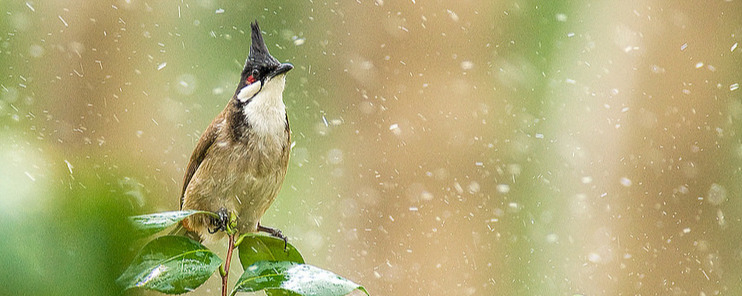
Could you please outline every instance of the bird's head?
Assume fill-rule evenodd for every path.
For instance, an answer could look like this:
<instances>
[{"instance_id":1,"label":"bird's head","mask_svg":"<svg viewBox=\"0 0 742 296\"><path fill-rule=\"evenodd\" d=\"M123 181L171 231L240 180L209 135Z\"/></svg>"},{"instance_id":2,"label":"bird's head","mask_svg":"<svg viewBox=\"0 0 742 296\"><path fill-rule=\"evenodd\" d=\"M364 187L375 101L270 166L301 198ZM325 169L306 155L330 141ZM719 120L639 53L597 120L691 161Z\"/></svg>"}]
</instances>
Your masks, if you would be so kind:
<instances>
[{"instance_id":1,"label":"bird's head","mask_svg":"<svg viewBox=\"0 0 742 296\"><path fill-rule=\"evenodd\" d=\"M266 87L276 85L270 88L280 88L281 93L283 90L285 75L287 72L293 69L293 65L286 63L281 63L269 53L257 21L251 24L252 34L251 32L252 41L249 54L244 68L241 74L241 80L238 86L236 94L237 99L241 102L246 102L254 97Z\"/></svg>"}]
</instances>

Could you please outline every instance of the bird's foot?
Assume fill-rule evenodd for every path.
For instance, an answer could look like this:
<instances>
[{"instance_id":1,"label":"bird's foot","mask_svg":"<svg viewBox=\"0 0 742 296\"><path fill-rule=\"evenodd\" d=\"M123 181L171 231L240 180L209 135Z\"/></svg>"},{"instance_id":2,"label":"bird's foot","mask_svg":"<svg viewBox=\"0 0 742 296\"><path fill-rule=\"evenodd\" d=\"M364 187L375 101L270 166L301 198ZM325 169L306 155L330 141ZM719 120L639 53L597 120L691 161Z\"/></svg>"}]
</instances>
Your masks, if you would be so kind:
<instances>
[{"instance_id":1,"label":"bird's foot","mask_svg":"<svg viewBox=\"0 0 742 296\"><path fill-rule=\"evenodd\" d=\"M227 226L230 221L230 216L228 210L225 208L221 208L215 213L219 216L217 217L211 217L211 225L214 226L214 229L207 229L210 234L213 234L221 230L227 230Z\"/></svg>"},{"instance_id":2,"label":"bird's foot","mask_svg":"<svg viewBox=\"0 0 742 296\"><path fill-rule=\"evenodd\" d=\"M282 233L280 229L268 227L263 226L258 223L257 230L261 232L265 232L269 234L274 237L281 239L284 241L284 250L287 250L288 238L284 235Z\"/></svg>"}]
</instances>

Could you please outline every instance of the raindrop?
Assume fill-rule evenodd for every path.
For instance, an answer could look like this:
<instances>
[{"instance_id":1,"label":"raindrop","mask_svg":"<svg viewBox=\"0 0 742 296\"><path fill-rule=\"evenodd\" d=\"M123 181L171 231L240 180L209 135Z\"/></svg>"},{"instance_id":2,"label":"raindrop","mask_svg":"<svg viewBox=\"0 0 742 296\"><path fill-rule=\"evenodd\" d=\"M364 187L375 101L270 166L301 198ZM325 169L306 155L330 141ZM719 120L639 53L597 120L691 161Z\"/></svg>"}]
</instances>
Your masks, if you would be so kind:
<instances>
[{"instance_id":1,"label":"raindrop","mask_svg":"<svg viewBox=\"0 0 742 296\"><path fill-rule=\"evenodd\" d=\"M175 87L177 92L184 95L191 95L195 91L197 83L196 79L193 75L189 74L183 74L177 77Z\"/></svg>"},{"instance_id":2,"label":"raindrop","mask_svg":"<svg viewBox=\"0 0 742 296\"><path fill-rule=\"evenodd\" d=\"M727 199L726 194L727 196L727 192L726 190L723 186L716 183L712 183L710 187L707 194L707 200L713 205L719 206L717 205L719 205Z\"/></svg>"},{"instance_id":3,"label":"raindrop","mask_svg":"<svg viewBox=\"0 0 742 296\"><path fill-rule=\"evenodd\" d=\"M469 193L473 193L472 194L476 193L480 191L480 186L478 182L474 181L472 181L469 185L468 187Z\"/></svg>"},{"instance_id":4,"label":"raindrop","mask_svg":"<svg viewBox=\"0 0 742 296\"><path fill-rule=\"evenodd\" d=\"M332 149L328 151L327 159L330 164L334 164L336 165L342 163L343 159L343 151L339 149Z\"/></svg>"},{"instance_id":5,"label":"raindrop","mask_svg":"<svg viewBox=\"0 0 742 296\"><path fill-rule=\"evenodd\" d=\"M0 98L4 101L8 103L14 103L17 99L19 95L19 91L14 87L7 87L0 89Z\"/></svg>"},{"instance_id":6,"label":"raindrop","mask_svg":"<svg viewBox=\"0 0 742 296\"><path fill-rule=\"evenodd\" d=\"M38 58L44 55L44 48L39 45L32 45L29 49L29 54L33 57Z\"/></svg>"},{"instance_id":7,"label":"raindrop","mask_svg":"<svg viewBox=\"0 0 742 296\"><path fill-rule=\"evenodd\" d=\"M592 263L599 263L602 261L602 257L598 254L593 252L589 254L588 255L588 261L590 261Z\"/></svg>"},{"instance_id":8,"label":"raindrop","mask_svg":"<svg viewBox=\"0 0 742 296\"><path fill-rule=\"evenodd\" d=\"M460 66L464 71L471 70L473 68L474 64L473 62L466 60L468 61L462 61L460 65Z\"/></svg>"}]
</instances>

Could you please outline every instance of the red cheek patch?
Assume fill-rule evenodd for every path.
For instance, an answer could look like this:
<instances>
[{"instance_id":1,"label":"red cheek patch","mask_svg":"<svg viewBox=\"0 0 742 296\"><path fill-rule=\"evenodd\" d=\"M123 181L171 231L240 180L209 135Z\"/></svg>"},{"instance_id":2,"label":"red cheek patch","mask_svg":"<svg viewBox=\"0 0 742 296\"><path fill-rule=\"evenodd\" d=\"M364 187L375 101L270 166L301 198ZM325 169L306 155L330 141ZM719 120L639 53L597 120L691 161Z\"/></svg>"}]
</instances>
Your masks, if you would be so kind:
<instances>
[{"instance_id":1,"label":"red cheek patch","mask_svg":"<svg viewBox=\"0 0 742 296\"><path fill-rule=\"evenodd\" d=\"M251 74L247 79L247 81L246 79L247 84L251 84L255 82L256 80Z\"/></svg>"}]
</instances>

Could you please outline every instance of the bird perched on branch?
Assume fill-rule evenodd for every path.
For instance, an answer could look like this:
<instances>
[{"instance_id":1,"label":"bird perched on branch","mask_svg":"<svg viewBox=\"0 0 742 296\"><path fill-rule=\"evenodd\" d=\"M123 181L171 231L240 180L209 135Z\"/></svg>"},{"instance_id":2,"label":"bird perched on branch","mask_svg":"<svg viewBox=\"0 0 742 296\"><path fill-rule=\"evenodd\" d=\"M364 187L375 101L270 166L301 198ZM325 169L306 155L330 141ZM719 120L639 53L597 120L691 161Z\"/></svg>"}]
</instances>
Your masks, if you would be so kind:
<instances>
[{"instance_id":1,"label":"bird perched on branch","mask_svg":"<svg viewBox=\"0 0 742 296\"><path fill-rule=\"evenodd\" d=\"M251 24L251 47L236 90L226 107L210 124L200 138L190 158L184 180L180 205L182 210L203 210L218 213L219 219L203 215L194 215L182 221L182 226L192 234L197 234L200 240L215 241L221 238L231 215L237 216L237 232L244 233L261 231L286 240L280 230L263 226L260 222L261 218L277 196L286 175L290 150L290 132L288 118L283 100L286 73L294 68L291 64L281 63L269 53L257 21Z\"/></svg>"}]
</instances>

